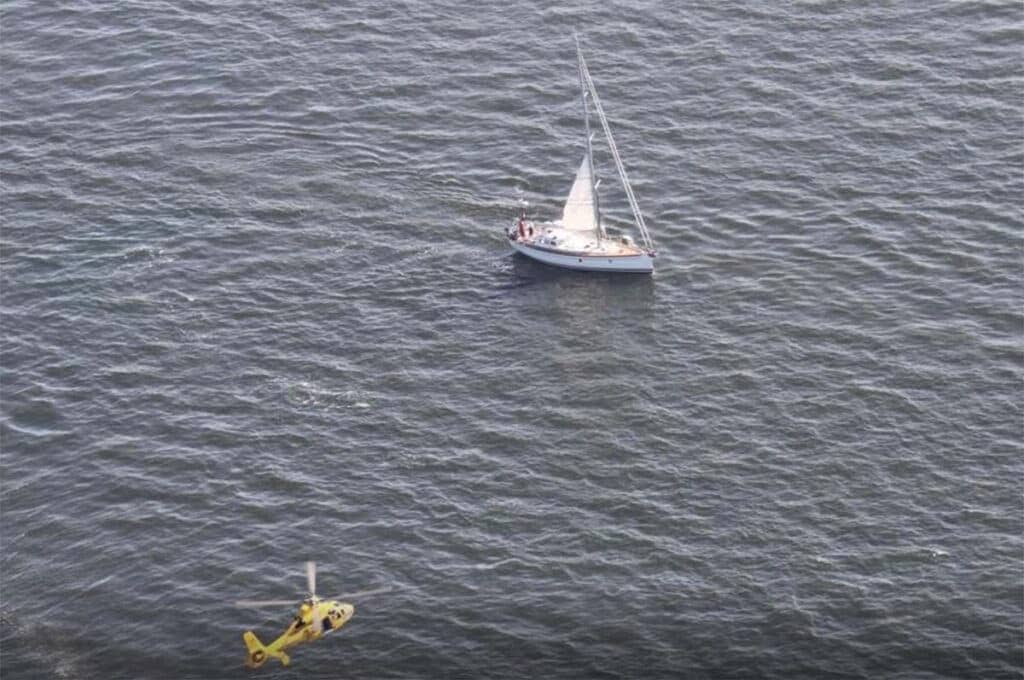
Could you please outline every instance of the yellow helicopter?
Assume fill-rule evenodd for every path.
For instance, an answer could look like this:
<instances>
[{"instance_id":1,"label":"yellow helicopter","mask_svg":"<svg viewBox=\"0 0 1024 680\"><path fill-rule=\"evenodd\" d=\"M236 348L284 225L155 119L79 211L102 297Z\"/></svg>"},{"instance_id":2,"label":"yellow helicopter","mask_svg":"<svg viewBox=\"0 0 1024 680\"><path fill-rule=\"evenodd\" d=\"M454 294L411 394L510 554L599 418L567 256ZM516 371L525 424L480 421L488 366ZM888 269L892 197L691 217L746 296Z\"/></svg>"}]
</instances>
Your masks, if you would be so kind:
<instances>
[{"instance_id":1,"label":"yellow helicopter","mask_svg":"<svg viewBox=\"0 0 1024 680\"><path fill-rule=\"evenodd\" d=\"M247 651L246 666L253 669L261 667L269 658L277 658L285 667L291 663L286 650L299 644L319 640L325 635L339 629L353 617L356 608L351 604L335 600L322 600L316 594L316 567L314 562L306 562L306 571L309 596L301 602L298 612L289 626L278 638L268 645L264 645L252 631L246 631L243 636ZM291 600L242 600L235 603L240 607L259 607L280 606L294 604ZM390 590L385 587L350 594L342 597L354 598Z\"/></svg>"}]
</instances>

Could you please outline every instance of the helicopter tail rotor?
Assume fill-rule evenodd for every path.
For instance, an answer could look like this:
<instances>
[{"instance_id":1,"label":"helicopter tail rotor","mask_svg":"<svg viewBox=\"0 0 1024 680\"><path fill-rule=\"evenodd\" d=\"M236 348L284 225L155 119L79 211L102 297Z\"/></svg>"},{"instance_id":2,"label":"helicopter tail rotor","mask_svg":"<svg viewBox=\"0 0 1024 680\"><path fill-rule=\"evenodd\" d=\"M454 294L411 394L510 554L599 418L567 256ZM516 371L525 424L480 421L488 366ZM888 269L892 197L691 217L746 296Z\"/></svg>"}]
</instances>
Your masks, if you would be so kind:
<instances>
[{"instance_id":1,"label":"helicopter tail rotor","mask_svg":"<svg viewBox=\"0 0 1024 680\"><path fill-rule=\"evenodd\" d=\"M243 639L248 653L246 661L246 666L253 669L258 668L264 664L268 657L266 653L266 648L252 631L246 631L243 635Z\"/></svg>"}]
</instances>

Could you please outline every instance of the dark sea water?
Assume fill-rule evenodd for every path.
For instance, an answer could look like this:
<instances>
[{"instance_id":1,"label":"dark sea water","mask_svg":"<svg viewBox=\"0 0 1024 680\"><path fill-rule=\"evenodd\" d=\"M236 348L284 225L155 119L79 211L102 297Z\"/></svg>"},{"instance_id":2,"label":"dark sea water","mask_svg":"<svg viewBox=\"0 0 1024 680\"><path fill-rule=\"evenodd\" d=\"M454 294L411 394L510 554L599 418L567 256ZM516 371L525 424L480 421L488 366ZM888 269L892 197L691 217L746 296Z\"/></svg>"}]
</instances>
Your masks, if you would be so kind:
<instances>
[{"instance_id":1,"label":"dark sea water","mask_svg":"<svg viewBox=\"0 0 1024 680\"><path fill-rule=\"evenodd\" d=\"M0 676L18 678L1020 678L1024 673L1024 400L1024 207L1024 6L1019 2L573 2L413 0L399 3L81 2L56 4L11 0L0 9L2 417L0 468ZM653 278L564 273L512 257L502 235L523 196L539 220L557 217L583 149L572 29L576 28L660 255ZM392 591L355 600L357 615L340 634L294 651L291 668L242 669L246 628L269 642L287 624L293 609L238 610L237 598L301 598L305 559L319 562L321 595L392 585ZM629 227L629 212L607 153L598 154L604 203L614 224Z\"/></svg>"}]
</instances>

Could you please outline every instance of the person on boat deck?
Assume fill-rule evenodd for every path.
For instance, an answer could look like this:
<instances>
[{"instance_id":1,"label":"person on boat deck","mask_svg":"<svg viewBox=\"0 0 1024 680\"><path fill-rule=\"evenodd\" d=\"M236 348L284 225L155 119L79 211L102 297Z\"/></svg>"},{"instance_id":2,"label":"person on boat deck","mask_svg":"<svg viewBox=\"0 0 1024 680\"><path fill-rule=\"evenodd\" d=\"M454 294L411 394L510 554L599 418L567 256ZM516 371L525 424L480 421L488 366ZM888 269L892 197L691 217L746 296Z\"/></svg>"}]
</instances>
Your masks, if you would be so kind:
<instances>
[{"instance_id":1,"label":"person on boat deck","mask_svg":"<svg viewBox=\"0 0 1024 680\"><path fill-rule=\"evenodd\" d=\"M521 216L518 224L518 228L519 238L521 239L525 238L526 234L526 225L525 216Z\"/></svg>"}]
</instances>

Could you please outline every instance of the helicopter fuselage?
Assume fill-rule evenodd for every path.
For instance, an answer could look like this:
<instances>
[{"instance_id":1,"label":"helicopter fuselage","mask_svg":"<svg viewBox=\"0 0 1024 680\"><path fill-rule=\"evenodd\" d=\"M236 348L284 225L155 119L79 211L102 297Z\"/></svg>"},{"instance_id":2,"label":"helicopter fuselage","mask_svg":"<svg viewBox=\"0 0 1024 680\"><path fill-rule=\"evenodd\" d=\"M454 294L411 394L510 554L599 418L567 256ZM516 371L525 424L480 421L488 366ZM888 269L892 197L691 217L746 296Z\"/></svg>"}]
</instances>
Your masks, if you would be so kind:
<instances>
[{"instance_id":1,"label":"helicopter fuselage","mask_svg":"<svg viewBox=\"0 0 1024 680\"><path fill-rule=\"evenodd\" d=\"M265 647L251 630L242 635L248 650L246 665L252 668L258 668L269 658L276 658L285 666L291 662L286 650L302 643L319 640L325 635L341 628L354 614L354 605L335 601L323 601L313 598L303 602L289 627L275 640Z\"/></svg>"}]
</instances>

